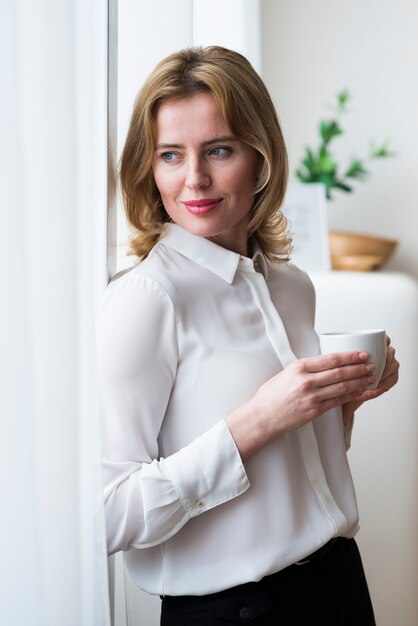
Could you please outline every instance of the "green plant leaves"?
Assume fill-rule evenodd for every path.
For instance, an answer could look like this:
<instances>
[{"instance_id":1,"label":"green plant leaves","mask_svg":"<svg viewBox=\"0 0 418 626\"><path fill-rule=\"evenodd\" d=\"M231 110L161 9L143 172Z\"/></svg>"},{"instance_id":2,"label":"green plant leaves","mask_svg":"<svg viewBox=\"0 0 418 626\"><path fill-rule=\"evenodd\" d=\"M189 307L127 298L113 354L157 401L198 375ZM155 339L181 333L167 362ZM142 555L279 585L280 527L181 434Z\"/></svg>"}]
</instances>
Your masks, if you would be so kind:
<instances>
[{"instance_id":1,"label":"green plant leaves","mask_svg":"<svg viewBox=\"0 0 418 626\"><path fill-rule=\"evenodd\" d=\"M302 162L308 172L314 173L318 168L317 160L314 155L313 151L308 147L306 147L306 155Z\"/></svg>"},{"instance_id":2,"label":"green plant leaves","mask_svg":"<svg viewBox=\"0 0 418 626\"><path fill-rule=\"evenodd\" d=\"M390 142L385 142L385 143L377 147L372 147L370 153L369 158L371 159L382 158L386 158L396 156L396 153L388 149L388 143Z\"/></svg>"},{"instance_id":3,"label":"green plant leaves","mask_svg":"<svg viewBox=\"0 0 418 626\"><path fill-rule=\"evenodd\" d=\"M344 89L338 93L337 96L337 111L341 113L346 111L348 101L350 100L350 96L348 90Z\"/></svg>"},{"instance_id":4,"label":"green plant leaves","mask_svg":"<svg viewBox=\"0 0 418 626\"><path fill-rule=\"evenodd\" d=\"M332 188L338 186L340 182L337 176L337 165L334 159L323 144L317 154L309 147L305 147L305 156L302 162L302 166L296 173L297 178L304 183L310 183L319 182L325 185L328 199L331 197L330 192Z\"/></svg>"},{"instance_id":5,"label":"green plant leaves","mask_svg":"<svg viewBox=\"0 0 418 626\"><path fill-rule=\"evenodd\" d=\"M324 145L322 145L319 150L318 161L318 166L320 172L329 174L336 173L337 169L337 164L334 158Z\"/></svg>"},{"instance_id":6,"label":"green plant leaves","mask_svg":"<svg viewBox=\"0 0 418 626\"><path fill-rule=\"evenodd\" d=\"M363 162L359 159L354 159L349 166L345 173L345 176L350 178L357 179L363 179L367 176L369 172L365 168Z\"/></svg>"},{"instance_id":7,"label":"green plant leaves","mask_svg":"<svg viewBox=\"0 0 418 626\"><path fill-rule=\"evenodd\" d=\"M346 183L342 181L337 181L334 186L334 187L346 192L350 193L353 191L352 187L351 187Z\"/></svg>"},{"instance_id":8,"label":"green plant leaves","mask_svg":"<svg viewBox=\"0 0 418 626\"><path fill-rule=\"evenodd\" d=\"M296 171L296 177L303 183L321 183L325 185L327 198L332 199L332 191L336 189L348 193L353 191L352 185L348 184L350 180L364 180L369 173L365 165L366 159L352 158L343 175L339 174L340 167L335 157L330 150L330 145L334 139L344 134L343 130L338 119L320 120L319 129L320 144L316 150L305 145L305 151L299 167ZM387 142L371 148L369 156L369 160L396 156L394 152L390 151ZM336 115L346 113L348 103L351 98L348 89L343 89L337 94Z\"/></svg>"},{"instance_id":9,"label":"green plant leaves","mask_svg":"<svg viewBox=\"0 0 418 626\"><path fill-rule=\"evenodd\" d=\"M343 134L343 131L336 120L332 120L330 121L321 121L320 124L319 130L321 138L322 138L323 144L327 145L331 140L338 136Z\"/></svg>"}]
</instances>

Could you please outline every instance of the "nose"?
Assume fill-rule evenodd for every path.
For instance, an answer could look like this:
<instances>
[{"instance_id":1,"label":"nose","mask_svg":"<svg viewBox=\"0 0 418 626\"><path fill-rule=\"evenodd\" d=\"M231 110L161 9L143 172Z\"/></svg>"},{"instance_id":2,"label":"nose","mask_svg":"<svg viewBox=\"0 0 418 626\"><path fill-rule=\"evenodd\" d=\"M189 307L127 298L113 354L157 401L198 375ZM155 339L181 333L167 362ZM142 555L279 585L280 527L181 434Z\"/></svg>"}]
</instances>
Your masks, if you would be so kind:
<instances>
[{"instance_id":1,"label":"nose","mask_svg":"<svg viewBox=\"0 0 418 626\"><path fill-rule=\"evenodd\" d=\"M188 189L195 190L205 188L209 186L211 181L209 173L207 166L202 158L197 157L193 157L188 160L187 167L185 184Z\"/></svg>"}]
</instances>

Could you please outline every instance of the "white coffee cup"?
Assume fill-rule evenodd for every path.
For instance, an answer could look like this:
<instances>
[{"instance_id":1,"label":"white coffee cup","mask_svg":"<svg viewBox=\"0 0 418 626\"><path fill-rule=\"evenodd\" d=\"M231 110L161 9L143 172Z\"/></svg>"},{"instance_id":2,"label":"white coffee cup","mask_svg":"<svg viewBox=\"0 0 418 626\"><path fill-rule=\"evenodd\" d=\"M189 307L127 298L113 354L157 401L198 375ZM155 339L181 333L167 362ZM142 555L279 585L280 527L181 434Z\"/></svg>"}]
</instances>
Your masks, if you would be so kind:
<instances>
[{"instance_id":1,"label":"white coffee cup","mask_svg":"<svg viewBox=\"0 0 418 626\"><path fill-rule=\"evenodd\" d=\"M376 371L372 373L376 378L376 382L368 387L370 389L375 389L378 385L384 369L386 358L386 332L380 328L354 331L324 333L319 336L321 349L321 354L326 354L340 352L357 351L369 353L368 362L376 364Z\"/></svg>"}]
</instances>

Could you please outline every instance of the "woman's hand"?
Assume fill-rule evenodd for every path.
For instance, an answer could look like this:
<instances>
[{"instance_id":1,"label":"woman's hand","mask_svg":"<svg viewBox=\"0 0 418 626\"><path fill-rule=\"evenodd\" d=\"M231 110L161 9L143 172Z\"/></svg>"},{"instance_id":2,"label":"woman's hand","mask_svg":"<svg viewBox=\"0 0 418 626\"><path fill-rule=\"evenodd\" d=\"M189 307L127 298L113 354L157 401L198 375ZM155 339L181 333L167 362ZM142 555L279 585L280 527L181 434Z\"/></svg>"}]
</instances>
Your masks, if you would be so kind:
<instances>
[{"instance_id":1,"label":"woman's hand","mask_svg":"<svg viewBox=\"0 0 418 626\"><path fill-rule=\"evenodd\" d=\"M353 414L364 402L378 397L392 388L397 383L399 376L399 363L395 357L395 350L391 345L391 341L389 336L387 336L387 350L385 367L382 376L376 389L364 391L350 401L344 404L342 408L343 412L343 419L346 420L350 419Z\"/></svg>"},{"instance_id":2,"label":"woman's hand","mask_svg":"<svg viewBox=\"0 0 418 626\"><path fill-rule=\"evenodd\" d=\"M297 428L313 420L330 409L350 402L361 397L369 385L375 381L373 374L375 366L366 362L369 354L356 352L345 352L306 358L296 361L266 382L247 403L232 413L226 421L243 459L248 458L258 449L283 433Z\"/></svg>"}]
</instances>

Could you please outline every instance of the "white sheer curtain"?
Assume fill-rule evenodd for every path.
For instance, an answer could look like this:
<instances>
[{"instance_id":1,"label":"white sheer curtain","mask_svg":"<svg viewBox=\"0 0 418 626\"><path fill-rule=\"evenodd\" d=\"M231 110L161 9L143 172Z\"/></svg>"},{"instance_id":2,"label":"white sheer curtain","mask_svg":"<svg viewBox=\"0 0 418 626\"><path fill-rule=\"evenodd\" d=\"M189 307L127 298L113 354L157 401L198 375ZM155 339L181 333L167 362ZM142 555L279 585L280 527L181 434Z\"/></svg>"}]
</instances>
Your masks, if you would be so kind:
<instances>
[{"instance_id":1,"label":"white sheer curtain","mask_svg":"<svg viewBox=\"0 0 418 626\"><path fill-rule=\"evenodd\" d=\"M0 250L1 275L0 346L0 495L1 499L0 622L9 626L108 626L109 620L106 562L102 514L98 408L95 381L94 323L96 307L106 280L107 126L107 2L91 0L16 0L0 2L1 169Z\"/></svg>"}]
</instances>

